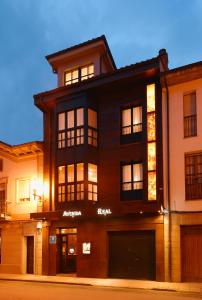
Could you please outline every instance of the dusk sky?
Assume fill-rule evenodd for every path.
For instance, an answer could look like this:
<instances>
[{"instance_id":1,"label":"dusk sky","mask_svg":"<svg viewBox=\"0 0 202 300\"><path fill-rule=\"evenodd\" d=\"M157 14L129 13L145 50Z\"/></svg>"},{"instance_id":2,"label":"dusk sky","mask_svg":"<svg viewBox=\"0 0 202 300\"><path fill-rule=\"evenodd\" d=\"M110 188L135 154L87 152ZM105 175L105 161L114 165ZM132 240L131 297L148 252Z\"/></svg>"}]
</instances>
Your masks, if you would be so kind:
<instances>
[{"instance_id":1,"label":"dusk sky","mask_svg":"<svg viewBox=\"0 0 202 300\"><path fill-rule=\"evenodd\" d=\"M0 0L0 101L1 105L0 116L0 140L10 144L17 144L37 140L42 140L43 136L42 127L42 113L34 106L33 95L56 87L56 78L46 60L44 56L101 35L105 34L118 68L124 66L154 57L158 54L159 49L166 48L169 55L169 67L172 68L202 60L202 0L171 0L167 1L159 0Z\"/></svg>"}]
</instances>

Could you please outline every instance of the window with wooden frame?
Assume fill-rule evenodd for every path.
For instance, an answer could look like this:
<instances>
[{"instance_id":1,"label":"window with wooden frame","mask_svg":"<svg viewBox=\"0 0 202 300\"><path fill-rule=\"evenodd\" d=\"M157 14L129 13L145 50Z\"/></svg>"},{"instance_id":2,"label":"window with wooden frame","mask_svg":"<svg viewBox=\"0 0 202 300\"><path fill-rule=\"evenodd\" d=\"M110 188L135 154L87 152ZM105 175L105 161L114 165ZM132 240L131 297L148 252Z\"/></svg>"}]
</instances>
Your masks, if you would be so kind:
<instances>
[{"instance_id":1,"label":"window with wooden frame","mask_svg":"<svg viewBox=\"0 0 202 300\"><path fill-rule=\"evenodd\" d=\"M72 146L84 144L84 108L79 108L65 112L59 113L58 116L58 134L57 132L58 138L58 149L61 149L67 147L72 147Z\"/></svg>"},{"instance_id":2,"label":"window with wooden frame","mask_svg":"<svg viewBox=\"0 0 202 300\"><path fill-rule=\"evenodd\" d=\"M64 76L64 85L69 85L85 80L90 78L94 76L94 65L92 64L88 64L90 65L87 65L72 69L72 70L65 71Z\"/></svg>"},{"instance_id":3,"label":"window with wooden frame","mask_svg":"<svg viewBox=\"0 0 202 300\"><path fill-rule=\"evenodd\" d=\"M202 152L198 153L195 153L185 154L185 192L186 200L189 200L202 199Z\"/></svg>"},{"instance_id":4,"label":"window with wooden frame","mask_svg":"<svg viewBox=\"0 0 202 300\"><path fill-rule=\"evenodd\" d=\"M4 213L2 214L6 213L6 200L7 184L7 180L5 178L1 178L0 181L0 213Z\"/></svg>"},{"instance_id":5,"label":"window with wooden frame","mask_svg":"<svg viewBox=\"0 0 202 300\"><path fill-rule=\"evenodd\" d=\"M57 178L58 186L57 198L59 203L73 201L88 199L88 200L97 201L98 197L97 188L97 165L91 164L78 163L76 164L71 164L64 166L58 166L58 174ZM86 182L86 189L84 182ZM86 197L85 194L85 189L86 191ZM85 180L85 175L87 177Z\"/></svg>"},{"instance_id":6,"label":"window with wooden frame","mask_svg":"<svg viewBox=\"0 0 202 300\"><path fill-rule=\"evenodd\" d=\"M135 107L124 109L122 111L122 135L125 135L134 134L142 131L142 106L137 106L139 107Z\"/></svg>"},{"instance_id":7,"label":"window with wooden frame","mask_svg":"<svg viewBox=\"0 0 202 300\"><path fill-rule=\"evenodd\" d=\"M183 105L184 123L184 137L189 137L196 136L197 134L197 118L196 99L196 92L192 92L188 94L185 94L183 97Z\"/></svg>"},{"instance_id":8,"label":"window with wooden frame","mask_svg":"<svg viewBox=\"0 0 202 300\"><path fill-rule=\"evenodd\" d=\"M97 112L89 108L88 111L88 144L93 146L97 147L98 143L98 139L97 124Z\"/></svg>"},{"instance_id":9,"label":"window with wooden frame","mask_svg":"<svg viewBox=\"0 0 202 300\"><path fill-rule=\"evenodd\" d=\"M122 196L123 200L131 200L142 199L143 193L142 195L143 187L143 164L141 163L133 162L135 163L126 164L122 164L121 169L121 179L122 177L121 184L121 188Z\"/></svg>"},{"instance_id":10,"label":"window with wooden frame","mask_svg":"<svg viewBox=\"0 0 202 300\"><path fill-rule=\"evenodd\" d=\"M82 108L76 108L78 109L71 110L64 112L58 114L58 124L57 126L58 130L57 135L57 139L58 149L62 149L66 147L68 148L76 145L80 145L84 144L85 129L87 130L88 140L88 144L97 147L98 143L98 139L97 118L97 112L90 108L86 109ZM88 126L85 126L84 122L85 118L88 123Z\"/></svg>"}]
</instances>

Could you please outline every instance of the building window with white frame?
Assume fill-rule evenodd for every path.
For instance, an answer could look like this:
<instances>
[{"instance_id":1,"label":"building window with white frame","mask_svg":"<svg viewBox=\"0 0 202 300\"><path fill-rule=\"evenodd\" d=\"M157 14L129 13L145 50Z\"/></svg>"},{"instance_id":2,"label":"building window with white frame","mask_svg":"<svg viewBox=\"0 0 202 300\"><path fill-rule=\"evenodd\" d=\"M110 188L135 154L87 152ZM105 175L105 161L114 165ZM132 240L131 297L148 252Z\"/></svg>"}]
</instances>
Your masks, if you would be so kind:
<instances>
[{"instance_id":1,"label":"building window with white frame","mask_svg":"<svg viewBox=\"0 0 202 300\"><path fill-rule=\"evenodd\" d=\"M17 202L21 202L30 201L31 184L31 182L29 178L21 178L23 179L18 179L17 182Z\"/></svg>"},{"instance_id":2,"label":"building window with white frame","mask_svg":"<svg viewBox=\"0 0 202 300\"><path fill-rule=\"evenodd\" d=\"M184 94L183 99L183 105L184 123L184 137L189 137L196 136L197 134L197 118L196 99L196 92L191 92L193 93Z\"/></svg>"}]
</instances>

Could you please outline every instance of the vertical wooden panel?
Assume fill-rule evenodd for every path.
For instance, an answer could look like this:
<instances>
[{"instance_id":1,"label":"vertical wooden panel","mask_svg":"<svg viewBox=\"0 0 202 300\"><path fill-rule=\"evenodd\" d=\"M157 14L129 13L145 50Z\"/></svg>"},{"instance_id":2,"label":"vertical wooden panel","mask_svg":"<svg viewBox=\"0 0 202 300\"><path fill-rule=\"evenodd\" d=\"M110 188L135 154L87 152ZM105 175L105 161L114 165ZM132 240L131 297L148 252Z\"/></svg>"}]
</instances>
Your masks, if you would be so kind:
<instances>
[{"instance_id":1,"label":"vertical wooden panel","mask_svg":"<svg viewBox=\"0 0 202 300\"><path fill-rule=\"evenodd\" d=\"M202 255L201 257L202 249L202 227L196 226L185 226L181 228L181 249L182 253L181 257L182 261L181 263L182 267L182 281L192 282L196 281L201 282L202 280Z\"/></svg>"}]
</instances>

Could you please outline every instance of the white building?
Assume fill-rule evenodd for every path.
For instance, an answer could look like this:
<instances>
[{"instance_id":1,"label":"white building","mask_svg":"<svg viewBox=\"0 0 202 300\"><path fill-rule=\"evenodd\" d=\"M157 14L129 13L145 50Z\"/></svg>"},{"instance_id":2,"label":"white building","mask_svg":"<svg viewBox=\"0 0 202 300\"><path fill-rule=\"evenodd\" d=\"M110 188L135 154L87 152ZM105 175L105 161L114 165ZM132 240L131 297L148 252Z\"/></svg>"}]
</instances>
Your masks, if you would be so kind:
<instances>
[{"instance_id":1,"label":"white building","mask_svg":"<svg viewBox=\"0 0 202 300\"><path fill-rule=\"evenodd\" d=\"M0 141L0 273L30 273L41 274L42 254L42 241L41 226L40 222L30 220L30 213L35 212L41 209L43 178L43 144L40 142L33 142L15 146L11 146Z\"/></svg>"}]
</instances>

